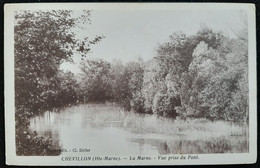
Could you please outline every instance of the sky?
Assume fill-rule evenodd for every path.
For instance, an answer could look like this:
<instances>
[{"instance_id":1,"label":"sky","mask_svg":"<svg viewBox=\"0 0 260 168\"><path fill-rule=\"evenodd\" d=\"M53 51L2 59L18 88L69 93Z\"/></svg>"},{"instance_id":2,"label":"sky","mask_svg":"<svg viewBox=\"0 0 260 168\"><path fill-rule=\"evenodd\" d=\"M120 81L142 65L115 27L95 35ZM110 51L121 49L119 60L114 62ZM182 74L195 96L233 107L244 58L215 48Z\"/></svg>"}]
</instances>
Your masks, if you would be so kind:
<instances>
[{"instance_id":1,"label":"sky","mask_svg":"<svg viewBox=\"0 0 260 168\"><path fill-rule=\"evenodd\" d=\"M161 45L168 40L170 35L176 32L181 31L189 35L195 34L200 29L201 25L205 25L216 31L223 31L224 34L230 37L234 37L233 29L235 30L241 26L241 11L237 10L195 10L191 11L185 10L136 10L93 10L91 16L91 25L88 24L87 31L82 31L76 32L78 37L88 36L89 37L95 37L95 35L103 35L106 37L91 48L91 53L87 54L87 58L100 58L110 62L117 60L120 60L124 63L137 60L140 56L145 61L152 59L156 54L156 49L160 43ZM80 56L75 54L73 58L75 63L63 63L60 69L69 70L75 73L81 72L79 68Z\"/></svg>"}]
</instances>

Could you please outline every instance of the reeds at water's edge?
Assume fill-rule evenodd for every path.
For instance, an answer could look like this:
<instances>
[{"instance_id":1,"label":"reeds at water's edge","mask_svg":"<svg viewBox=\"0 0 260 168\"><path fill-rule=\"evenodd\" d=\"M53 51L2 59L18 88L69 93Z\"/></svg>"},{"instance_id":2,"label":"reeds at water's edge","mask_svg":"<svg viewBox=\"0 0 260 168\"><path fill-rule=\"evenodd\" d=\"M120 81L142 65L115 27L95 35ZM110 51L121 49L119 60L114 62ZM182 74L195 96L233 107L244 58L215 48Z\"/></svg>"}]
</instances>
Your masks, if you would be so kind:
<instances>
[{"instance_id":1,"label":"reeds at water's edge","mask_svg":"<svg viewBox=\"0 0 260 168\"><path fill-rule=\"evenodd\" d=\"M88 111L95 111L94 115L89 116L92 121L97 123L100 122L123 122L124 127L128 128L137 133L153 133L171 135L190 135L188 136L197 135L204 135L201 137L214 136L218 136L222 135L229 136L248 136L248 125L245 123L239 123L217 120L219 121L212 121L202 118L181 120L183 119L173 119L160 117L150 114L139 114L131 111L127 112L123 110L119 107L111 104L107 105L102 105L98 104L98 109L96 104L89 104L87 105L81 105L75 108L88 108Z\"/></svg>"},{"instance_id":2,"label":"reeds at water's edge","mask_svg":"<svg viewBox=\"0 0 260 168\"><path fill-rule=\"evenodd\" d=\"M196 119L192 118L184 120L180 119L173 119L160 117L150 114L139 114L132 111L127 112L114 105L100 105L90 104L88 105L79 106L78 108L84 108L88 107L87 113L92 112L89 116L91 121L97 124L114 123L121 123L122 127L132 132L139 134L152 134L152 139L143 139L143 143L147 143L153 145L158 146L153 139L154 138L159 138L160 143L162 146L158 148L161 154L176 153L226 153L244 153L249 151L248 126L246 123L239 123L217 120L219 121L212 121L202 118L198 118ZM94 115L90 115L94 112L95 111ZM138 141L141 139L135 139Z\"/></svg>"}]
</instances>

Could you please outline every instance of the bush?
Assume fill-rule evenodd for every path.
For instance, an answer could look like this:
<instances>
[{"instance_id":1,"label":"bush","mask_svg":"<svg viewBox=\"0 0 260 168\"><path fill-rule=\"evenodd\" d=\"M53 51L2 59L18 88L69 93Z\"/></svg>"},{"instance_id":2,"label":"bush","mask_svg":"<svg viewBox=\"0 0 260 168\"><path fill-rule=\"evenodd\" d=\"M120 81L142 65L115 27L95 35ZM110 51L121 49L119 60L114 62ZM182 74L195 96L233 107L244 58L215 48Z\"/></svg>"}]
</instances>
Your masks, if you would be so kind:
<instances>
[{"instance_id":1,"label":"bush","mask_svg":"<svg viewBox=\"0 0 260 168\"><path fill-rule=\"evenodd\" d=\"M174 108L180 105L180 101L179 99L169 95L170 94L165 94L158 92L155 96L153 103L153 112L159 116L174 118L175 118L179 115L178 114Z\"/></svg>"},{"instance_id":2,"label":"bush","mask_svg":"<svg viewBox=\"0 0 260 168\"><path fill-rule=\"evenodd\" d=\"M52 140L50 138L46 139L40 136L39 135L38 137L36 132L32 133L29 133L29 131L20 131L16 133L16 153L17 155L28 156L38 156L55 155L59 155L61 152L57 146L57 149L55 150L51 150L51 148L54 148L52 144Z\"/></svg>"},{"instance_id":3,"label":"bush","mask_svg":"<svg viewBox=\"0 0 260 168\"><path fill-rule=\"evenodd\" d=\"M144 104L144 98L143 96L139 94L135 94L133 97L133 99L131 101L131 106L134 111L140 113L145 113Z\"/></svg>"}]
</instances>

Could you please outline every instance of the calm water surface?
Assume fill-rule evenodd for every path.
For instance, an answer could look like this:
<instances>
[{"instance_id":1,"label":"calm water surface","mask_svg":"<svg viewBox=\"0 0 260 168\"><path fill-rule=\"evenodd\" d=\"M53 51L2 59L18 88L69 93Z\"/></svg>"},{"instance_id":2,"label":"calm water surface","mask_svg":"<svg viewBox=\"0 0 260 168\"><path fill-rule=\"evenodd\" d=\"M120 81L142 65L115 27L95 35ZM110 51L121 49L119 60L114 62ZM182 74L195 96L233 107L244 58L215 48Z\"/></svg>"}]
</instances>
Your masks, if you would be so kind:
<instances>
[{"instance_id":1,"label":"calm water surface","mask_svg":"<svg viewBox=\"0 0 260 168\"><path fill-rule=\"evenodd\" d=\"M107 107L103 105L81 105L63 109L58 111L48 111L40 115L34 117L30 119L30 127L32 131L36 131L40 135L44 137L49 137L53 139L53 144L69 150L82 148L90 149L90 152L84 153L91 155L95 154L110 155L149 155L168 154L173 153L177 154L184 153L182 154L193 153L205 153L248 152L246 137L217 137L205 140L197 139L190 139L182 135L170 136L158 134L142 133L136 133L127 127L125 114L119 107Z\"/></svg>"}]
</instances>

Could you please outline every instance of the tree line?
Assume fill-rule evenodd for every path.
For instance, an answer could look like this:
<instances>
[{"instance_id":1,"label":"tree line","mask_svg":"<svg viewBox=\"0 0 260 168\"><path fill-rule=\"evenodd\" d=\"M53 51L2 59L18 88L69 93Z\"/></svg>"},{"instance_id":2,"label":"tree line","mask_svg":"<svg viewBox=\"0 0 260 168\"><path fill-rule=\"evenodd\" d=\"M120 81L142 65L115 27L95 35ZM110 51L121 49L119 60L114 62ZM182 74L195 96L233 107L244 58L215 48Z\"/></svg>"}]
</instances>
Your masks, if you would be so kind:
<instances>
[{"instance_id":1,"label":"tree line","mask_svg":"<svg viewBox=\"0 0 260 168\"><path fill-rule=\"evenodd\" d=\"M80 82L83 96L89 101L111 101L116 102L121 105L127 110L132 110L139 113L153 113L159 116L174 118L206 118L210 120L243 121L248 121L248 53L246 36L242 38L246 33L241 33L241 38L230 38L226 37L220 32L216 32L207 27L203 27L194 35L187 36L185 33L175 33L169 37L169 41L162 44L157 48L157 54L152 60L145 62L140 59L134 62L130 62L124 65L119 61L114 61L112 64L103 60L88 60L82 63L82 78Z\"/></svg>"}]
</instances>

